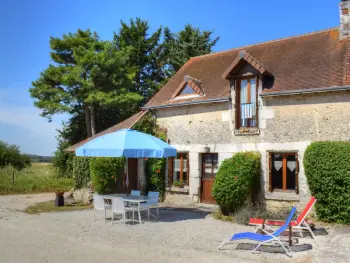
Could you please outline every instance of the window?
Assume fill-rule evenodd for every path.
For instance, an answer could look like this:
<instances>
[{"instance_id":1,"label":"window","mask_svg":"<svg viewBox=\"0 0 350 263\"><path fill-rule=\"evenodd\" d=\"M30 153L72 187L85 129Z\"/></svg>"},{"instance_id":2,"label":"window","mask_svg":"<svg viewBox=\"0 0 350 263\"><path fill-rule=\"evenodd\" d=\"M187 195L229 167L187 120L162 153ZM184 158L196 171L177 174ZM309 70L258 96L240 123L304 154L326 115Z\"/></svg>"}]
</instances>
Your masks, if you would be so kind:
<instances>
[{"instance_id":1,"label":"window","mask_svg":"<svg viewBox=\"0 0 350 263\"><path fill-rule=\"evenodd\" d=\"M177 95L179 96L183 96L196 94L196 93L187 83L186 85L182 91Z\"/></svg>"},{"instance_id":2,"label":"window","mask_svg":"<svg viewBox=\"0 0 350 263\"><path fill-rule=\"evenodd\" d=\"M257 118L257 112L258 108L257 101L257 77L250 77L248 78L243 78L236 81L237 85L236 94L236 129L243 127L258 127Z\"/></svg>"},{"instance_id":3,"label":"window","mask_svg":"<svg viewBox=\"0 0 350 263\"><path fill-rule=\"evenodd\" d=\"M203 175L204 179L211 179L215 178L218 168L218 154L216 153L204 153L202 159L203 157Z\"/></svg>"},{"instance_id":4,"label":"window","mask_svg":"<svg viewBox=\"0 0 350 263\"><path fill-rule=\"evenodd\" d=\"M298 162L297 153L279 153L269 152L269 191L272 192L276 190L279 191L283 190L284 191L295 191L298 195Z\"/></svg>"},{"instance_id":5,"label":"window","mask_svg":"<svg viewBox=\"0 0 350 263\"><path fill-rule=\"evenodd\" d=\"M185 183L185 185L188 185L189 179L189 162L188 153L178 153L177 157L169 158L168 165L169 184L171 185L175 182L181 181Z\"/></svg>"}]
</instances>

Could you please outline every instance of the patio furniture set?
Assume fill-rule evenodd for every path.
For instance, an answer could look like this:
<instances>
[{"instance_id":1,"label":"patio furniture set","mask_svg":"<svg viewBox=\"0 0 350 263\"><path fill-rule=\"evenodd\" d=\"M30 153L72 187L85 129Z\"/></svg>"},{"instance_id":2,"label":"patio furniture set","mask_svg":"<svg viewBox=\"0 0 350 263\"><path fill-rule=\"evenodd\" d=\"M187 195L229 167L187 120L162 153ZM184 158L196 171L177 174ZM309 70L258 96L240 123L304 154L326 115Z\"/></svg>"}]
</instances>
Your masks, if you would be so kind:
<instances>
[{"instance_id":1,"label":"patio furniture set","mask_svg":"<svg viewBox=\"0 0 350 263\"><path fill-rule=\"evenodd\" d=\"M288 256L292 256L292 252L290 247L292 244L291 235L293 231L301 234L301 237L303 237L303 230L308 231L311 235L311 236L316 242L316 238L310 226L306 220L306 217L316 202L315 197L312 197L302 212L297 218L296 220L292 220L292 219L296 212L296 207L293 207L286 221L271 220L267 220L256 218L250 218L249 225L255 226L255 232L247 232L237 233L231 236L220 244L219 249L228 242L241 240L243 239L247 239L258 242L257 246L252 250L253 254L263 243L275 243L283 248ZM281 238L282 233L286 231L289 226L289 239L287 245ZM260 230L263 234L257 233ZM274 229L274 227L279 227L278 229Z\"/></svg>"},{"instance_id":2,"label":"patio furniture set","mask_svg":"<svg viewBox=\"0 0 350 263\"><path fill-rule=\"evenodd\" d=\"M159 197L159 192L148 192L148 196L144 196L140 194L140 191L136 190L132 190L130 194L118 194L98 195L94 195L93 199L94 207L94 211L93 218L95 221L95 211L104 211L104 217L106 221L107 215L107 211L110 210L111 212L111 224L113 224L115 214L121 214L123 219L124 224L126 223L127 213L132 213L132 220L135 221L135 213L137 213L139 223L142 224L141 213L143 211L147 211L148 220L152 216L157 219L159 218L159 211L158 207ZM151 208L155 208L157 214L153 215L151 212Z\"/></svg>"}]
</instances>

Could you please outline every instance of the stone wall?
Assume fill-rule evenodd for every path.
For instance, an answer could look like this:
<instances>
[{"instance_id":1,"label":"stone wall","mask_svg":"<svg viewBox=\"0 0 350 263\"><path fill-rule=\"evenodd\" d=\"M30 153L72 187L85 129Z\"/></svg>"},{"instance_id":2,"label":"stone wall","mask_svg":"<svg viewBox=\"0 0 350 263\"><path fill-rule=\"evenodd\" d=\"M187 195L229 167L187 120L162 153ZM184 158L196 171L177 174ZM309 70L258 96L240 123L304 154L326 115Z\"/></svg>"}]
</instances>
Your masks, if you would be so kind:
<instances>
[{"instance_id":1,"label":"stone wall","mask_svg":"<svg viewBox=\"0 0 350 263\"><path fill-rule=\"evenodd\" d=\"M339 92L319 93L306 95L284 96L260 99L259 108L259 121L260 135L234 135L234 106L229 102L198 105L160 109L156 111L157 119L159 125L167 128L169 141L180 152L189 152L190 166L190 194L195 202L199 201L201 177L201 155L204 151L204 147L210 147L210 152L217 152L220 162L224 159L230 157L233 153L243 151L259 151L262 156L262 177L261 184L266 193L265 198L281 200L279 196L267 192L268 188L268 179L267 151L294 151L298 153L300 167L299 172L299 195L292 195L285 197L286 201L295 201L306 202L309 197L309 192L303 166L303 158L306 148L312 141L321 140L350 140L350 91Z\"/></svg>"}]
</instances>

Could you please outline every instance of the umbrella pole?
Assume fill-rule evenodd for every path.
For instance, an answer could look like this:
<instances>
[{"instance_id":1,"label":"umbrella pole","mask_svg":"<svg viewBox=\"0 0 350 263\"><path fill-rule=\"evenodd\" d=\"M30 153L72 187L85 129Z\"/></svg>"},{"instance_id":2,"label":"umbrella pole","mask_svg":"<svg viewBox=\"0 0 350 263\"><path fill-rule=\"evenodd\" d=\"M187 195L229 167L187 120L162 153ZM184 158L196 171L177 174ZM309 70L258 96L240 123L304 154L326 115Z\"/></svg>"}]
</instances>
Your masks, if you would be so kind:
<instances>
[{"instance_id":1,"label":"umbrella pole","mask_svg":"<svg viewBox=\"0 0 350 263\"><path fill-rule=\"evenodd\" d=\"M128 158L126 158L126 184L127 188L126 186L127 191L127 195L128 195L128 191L129 181L128 166Z\"/></svg>"}]
</instances>

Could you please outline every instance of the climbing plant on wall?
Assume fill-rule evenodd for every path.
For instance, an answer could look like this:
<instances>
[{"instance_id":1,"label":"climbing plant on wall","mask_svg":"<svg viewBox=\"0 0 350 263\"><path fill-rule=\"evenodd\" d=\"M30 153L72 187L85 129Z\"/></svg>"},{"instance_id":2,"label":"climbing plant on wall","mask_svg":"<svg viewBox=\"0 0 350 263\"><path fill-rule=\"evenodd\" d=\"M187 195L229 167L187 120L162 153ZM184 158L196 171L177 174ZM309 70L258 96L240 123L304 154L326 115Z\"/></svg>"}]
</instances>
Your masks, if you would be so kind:
<instances>
[{"instance_id":1,"label":"climbing plant on wall","mask_svg":"<svg viewBox=\"0 0 350 263\"><path fill-rule=\"evenodd\" d=\"M165 198L165 191L166 185L165 181L166 177L166 158L145 158L146 166L145 170L146 174L147 182L147 191L156 191L160 193L160 199L163 201ZM141 132L147 133L159 138L165 142L167 137L166 134L166 130L159 127L156 123L156 119L151 113L148 113L132 128Z\"/></svg>"}]
</instances>

